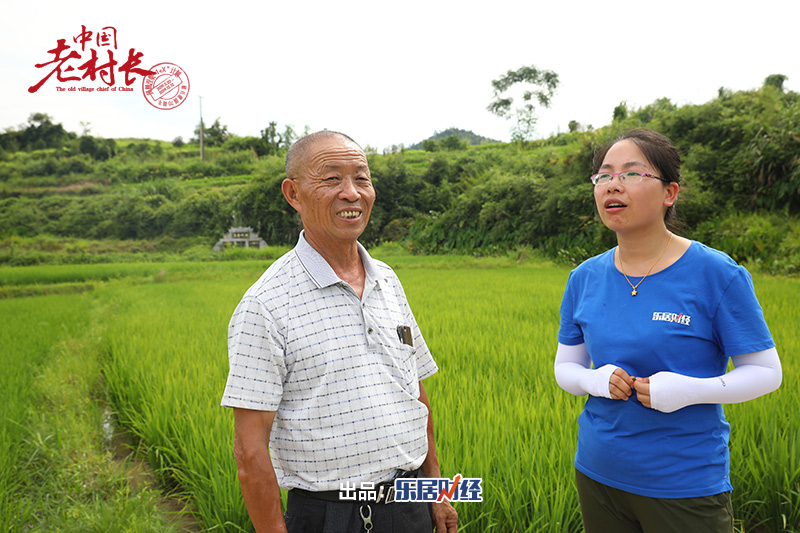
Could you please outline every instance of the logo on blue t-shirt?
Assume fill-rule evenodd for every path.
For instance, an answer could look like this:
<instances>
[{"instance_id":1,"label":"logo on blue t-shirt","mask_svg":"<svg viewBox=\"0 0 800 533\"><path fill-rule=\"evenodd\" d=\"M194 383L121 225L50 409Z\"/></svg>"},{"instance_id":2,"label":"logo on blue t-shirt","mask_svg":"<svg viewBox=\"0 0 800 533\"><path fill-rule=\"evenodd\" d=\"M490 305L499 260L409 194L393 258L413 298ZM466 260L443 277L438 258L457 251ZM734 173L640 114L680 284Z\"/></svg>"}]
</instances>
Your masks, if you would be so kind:
<instances>
[{"instance_id":1,"label":"logo on blue t-shirt","mask_svg":"<svg viewBox=\"0 0 800 533\"><path fill-rule=\"evenodd\" d=\"M652 319L653 321L657 321L674 322L682 325L689 326L691 321L691 316L681 313L680 314L672 312L654 312Z\"/></svg>"}]
</instances>

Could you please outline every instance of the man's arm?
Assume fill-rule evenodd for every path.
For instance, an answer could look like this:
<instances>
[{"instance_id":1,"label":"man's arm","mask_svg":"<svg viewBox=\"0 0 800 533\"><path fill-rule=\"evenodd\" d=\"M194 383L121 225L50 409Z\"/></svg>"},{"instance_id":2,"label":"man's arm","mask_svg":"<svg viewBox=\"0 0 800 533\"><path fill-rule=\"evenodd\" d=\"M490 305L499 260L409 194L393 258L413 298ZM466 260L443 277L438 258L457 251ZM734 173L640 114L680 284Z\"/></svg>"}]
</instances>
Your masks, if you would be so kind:
<instances>
[{"instance_id":1,"label":"man's arm","mask_svg":"<svg viewBox=\"0 0 800 533\"><path fill-rule=\"evenodd\" d=\"M275 411L258 411L239 408L234 408L235 432L234 451L243 498L252 522L257 532L286 532L281 506L280 491L270 457L268 447L271 428L275 415Z\"/></svg>"},{"instance_id":2,"label":"man's arm","mask_svg":"<svg viewBox=\"0 0 800 533\"><path fill-rule=\"evenodd\" d=\"M441 474L435 446L432 412L427 394L421 380L419 386L420 394L419 401L426 405L428 412L427 432L428 448L427 455L422 465L422 471L426 478L440 478ZM449 502L434 503L432 505L434 526L437 533L456 533L458 516L456 511Z\"/></svg>"}]
</instances>

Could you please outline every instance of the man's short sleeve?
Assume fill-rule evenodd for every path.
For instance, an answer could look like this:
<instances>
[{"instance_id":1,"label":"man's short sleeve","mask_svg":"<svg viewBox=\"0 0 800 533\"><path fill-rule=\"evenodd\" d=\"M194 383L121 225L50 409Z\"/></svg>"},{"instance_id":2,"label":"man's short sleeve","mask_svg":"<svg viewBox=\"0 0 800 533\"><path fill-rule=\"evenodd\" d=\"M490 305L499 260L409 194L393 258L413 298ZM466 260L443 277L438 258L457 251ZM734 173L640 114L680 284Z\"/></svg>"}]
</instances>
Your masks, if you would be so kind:
<instances>
[{"instance_id":1,"label":"man's short sleeve","mask_svg":"<svg viewBox=\"0 0 800 533\"><path fill-rule=\"evenodd\" d=\"M416 349L415 353L418 377L420 381L433 375L438 371L438 367L434 360L430 351L422 335L416 320L411 311L409 305L408 309L409 321L411 324L414 345Z\"/></svg>"},{"instance_id":2,"label":"man's short sleeve","mask_svg":"<svg viewBox=\"0 0 800 533\"><path fill-rule=\"evenodd\" d=\"M267 411L276 411L281 400L284 379L286 374L284 340L276 328L275 322L267 310L256 297L247 293L237 307L230 321L228 338L229 372L221 406Z\"/></svg>"},{"instance_id":3,"label":"man's short sleeve","mask_svg":"<svg viewBox=\"0 0 800 533\"><path fill-rule=\"evenodd\" d=\"M407 300L402 284L399 279L392 270L391 275L395 293L402 303L406 323L411 327L412 333L413 345L415 349L415 354L418 379L420 381L433 375L438 371L438 367L425 341L415 317Z\"/></svg>"}]
</instances>

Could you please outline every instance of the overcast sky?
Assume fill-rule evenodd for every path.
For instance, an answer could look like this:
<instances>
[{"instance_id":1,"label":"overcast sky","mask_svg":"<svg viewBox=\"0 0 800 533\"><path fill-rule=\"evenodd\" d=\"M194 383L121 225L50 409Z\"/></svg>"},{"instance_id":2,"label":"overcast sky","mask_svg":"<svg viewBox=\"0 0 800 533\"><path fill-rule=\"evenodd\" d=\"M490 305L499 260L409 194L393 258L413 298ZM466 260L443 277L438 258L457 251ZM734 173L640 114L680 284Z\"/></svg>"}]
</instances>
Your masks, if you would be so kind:
<instances>
[{"instance_id":1,"label":"overcast sky","mask_svg":"<svg viewBox=\"0 0 800 533\"><path fill-rule=\"evenodd\" d=\"M785 87L800 92L800 63L797 24L800 19L800 3L795 0L727 1L641 1L497 0L482 2L427 1L275 1L247 2L232 0L204 3L139 1L47 1L27 2L4 0L0 20L0 130L24 124L32 112L47 113L71 131L82 132L81 122L89 123L92 136L188 140L199 121L199 98L207 125L218 117L236 135L257 135L272 120L282 127L339 130L379 150L396 143L412 144L452 126L499 140L509 141L511 123L485 111L492 98L491 80L527 64L557 72L561 81L550 108L539 110L538 137L566 130L570 120L599 127L609 123L615 106L624 101L637 108L665 96L678 105L704 103L714 98L721 86L734 90L755 89L771 74L787 75ZM93 32L112 25L118 31L115 58L122 62L130 47L143 54L142 68L169 61L187 73L191 88L186 102L172 110L158 110L145 101L139 76L132 92L59 92L56 87L104 87L100 80L60 83L54 75L33 95L28 90L54 68L33 66L51 61L57 38L78 49L73 40L83 26ZM102 60L108 55L97 46Z\"/></svg>"}]
</instances>

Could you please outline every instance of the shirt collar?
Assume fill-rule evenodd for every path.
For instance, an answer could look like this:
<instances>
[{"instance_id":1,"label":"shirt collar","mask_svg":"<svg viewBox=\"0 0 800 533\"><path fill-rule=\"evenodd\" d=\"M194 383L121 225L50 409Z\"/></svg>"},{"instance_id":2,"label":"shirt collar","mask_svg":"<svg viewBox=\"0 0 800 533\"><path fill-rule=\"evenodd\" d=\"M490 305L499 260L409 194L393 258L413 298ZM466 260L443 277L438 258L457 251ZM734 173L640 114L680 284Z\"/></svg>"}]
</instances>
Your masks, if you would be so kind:
<instances>
[{"instance_id":1,"label":"shirt collar","mask_svg":"<svg viewBox=\"0 0 800 533\"><path fill-rule=\"evenodd\" d=\"M323 288L333 285L342 281L323 257L308 242L305 237L303 229L300 234L295 252L304 268L319 288ZM363 246L357 242L359 254L366 272L366 278L371 280L378 281L384 278L384 274Z\"/></svg>"}]
</instances>

